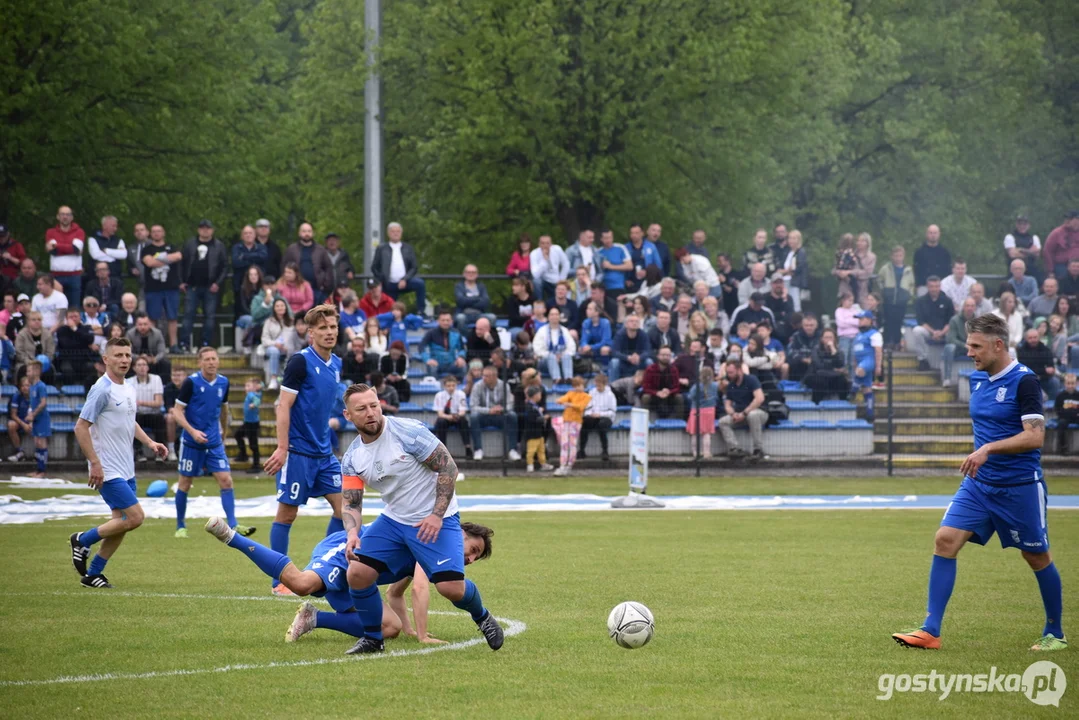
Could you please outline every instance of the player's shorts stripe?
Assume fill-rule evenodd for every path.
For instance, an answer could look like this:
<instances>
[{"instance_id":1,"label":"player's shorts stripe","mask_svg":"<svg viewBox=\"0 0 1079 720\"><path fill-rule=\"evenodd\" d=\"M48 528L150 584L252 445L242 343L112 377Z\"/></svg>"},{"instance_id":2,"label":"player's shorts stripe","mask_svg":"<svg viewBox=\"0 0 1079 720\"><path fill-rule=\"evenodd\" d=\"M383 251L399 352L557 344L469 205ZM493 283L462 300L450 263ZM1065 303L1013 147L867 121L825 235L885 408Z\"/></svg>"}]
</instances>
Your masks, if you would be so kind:
<instances>
[{"instance_id":1,"label":"player's shorts stripe","mask_svg":"<svg viewBox=\"0 0 1079 720\"><path fill-rule=\"evenodd\" d=\"M287 487L287 476L289 460L289 456L286 456L286 459L280 471L280 477L279 484L282 486Z\"/></svg>"},{"instance_id":2,"label":"player's shorts stripe","mask_svg":"<svg viewBox=\"0 0 1079 720\"><path fill-rule=\"evenodd\" d=\"M343 483L343 490L363 490L365 486L363 479L358 476L352 475L345 475L342 477Z\"/></svg>"},{"instance_id":3,"label":"player's shorts stripe","mask_svg":"<svg viewBox=\"0 0 1079 720\"><path fill-rule=\"evenodd\" d=\"M1040 520L1040 526L1043 530L1047 527L1046 516L1046 502L1044 486L1039 482L1037 486Z\"/></svg>"}]
</instances>

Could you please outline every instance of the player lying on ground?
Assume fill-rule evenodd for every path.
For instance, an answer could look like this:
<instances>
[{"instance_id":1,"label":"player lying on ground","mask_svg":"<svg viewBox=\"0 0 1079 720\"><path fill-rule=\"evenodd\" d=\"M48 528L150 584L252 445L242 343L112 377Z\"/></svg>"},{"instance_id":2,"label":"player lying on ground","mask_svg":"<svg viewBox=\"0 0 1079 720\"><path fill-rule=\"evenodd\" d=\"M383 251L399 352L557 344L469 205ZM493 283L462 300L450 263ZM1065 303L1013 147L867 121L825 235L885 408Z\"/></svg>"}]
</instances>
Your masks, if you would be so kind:
<instances>
[{"instance_id":1,"label":"player lying on ground","mask_svg":"<svg viewBox=\"0 0 1079 720\"><path fill-rule=\"evenodd\" d=\"M345 417L357 427L358 435L343 456L342 468L345 505L341 512L347 534L348 584L353 604L361 618L365 634L346 654L376 653L384 650L380 622L382 604L377 588L378 577L385 573L398 574L419 564L437 590L457 607L468 612L493 651L503 646L504 634L496 619L484 606L476 586L464 577L465 556L464 539L454 492L458 468L445 447L420 421L383 416L380 402L373 388L365 384L354 384L345 391ZM379 491L385 507L379 517L362 531L362 497L367 484Z\"/></svg>"},{"instance_id":2,"label":"player lying on ground","mask_svg":"<svg viewBox=\"0 0 1079 720\"><path fill-rule=\"evenodd\" d=\"M291 642L316 628L332 629L357 637L363 637L364 631L359 615L354 609L346 580L348 561L345 557L347 534L343 531L326 537L313 549L310 561L302 571L287 557L240 535L229 527L223 518L213 517L206 524L206 531L246 556L261 570L299 596L324 597L334 612L319 611L307 601L302 604L286 634L286 641ZM388 585L386 606L382 609L382 633L384 637L395 637L401 632L416 636L422 643L435 644L443 642L427 634L427 612L429 601L427 577L419 566L413 566L398 574L383 574L378 577L378 585ZM467 522L461 524L464 549L464 565L491 557L493 530L484 526ZM409 626L403 594L411 582L415 631Z\"/></svg>"},{"instance_id":3,"label":"player lying on ground","mask_svg":"<svg viewBox=\"0 0 1079 720\"><path fill-rule=\"evenodd\" d=\"M188 538L185 522L188 494L195 478L209 471L218 483L222 506L229 526L244 536L250 536L257 528L237 525L235 514L235 501L231 468L225 452L222 428L227 427L230 417L228 402L230 383L226 376L218 374L219 356L213 347L201 347L198 353L199 372L191 374L181 384L173 411L176 424L182 428L180 452L178 462L179 479L175 499L177 526L175 538Z\"/></svg>"},{"instance_id":4,"label":"player lying on ground","mask_svg":"<svg viewBox=\"0 0 1079 720\"><path fill-rule=\"evenodd\" d=\"M73 432L89 465L89 486L99 491L112 513L111 519L99 526L70 536L72 562L84 587L100 589L113 587L102 573L106 564L121 544L126 533L140 527L145 516L136 496L136 483L132 445L136 438L160 457L168 456L167 447L150 439L136 421L135 389L123 381L131 365L131 341L125 338L115 338L107 342L103 359L107 372L92 386ZM101 540L101 546L87 568L91 547Z\"/></svg>"},{"instance_id":5,"label":"player lying on ground","mask_svg":"<svg viewBox=\"0 0 1079 720\"><path fill-rule=\"evenodd\" d=\"M1008 350L1008 328L1003 319L993 315L984 315L967 321L967 353L974 361L976 371L971 376L970 413L973 424L975 452L967 457L960 468L965 477L944 515L935 537L935 550L929 578L926 621L920 628L893 634L895 641L903 646L939 650L942 619L956 580L956 556L967 541L985 545L996 531L1003 548L1017 547L1036 576L1047 617L1042 636L1031 649L1037 651L1063 650L1068 646L1062 628L1062 589L1060 575L1052 560L1047 532L1046 509L1046 486L1040 463L1040 450L1044 442L1043 394L1035 373L1010 358Z\"/></svg>"}]
</instances>

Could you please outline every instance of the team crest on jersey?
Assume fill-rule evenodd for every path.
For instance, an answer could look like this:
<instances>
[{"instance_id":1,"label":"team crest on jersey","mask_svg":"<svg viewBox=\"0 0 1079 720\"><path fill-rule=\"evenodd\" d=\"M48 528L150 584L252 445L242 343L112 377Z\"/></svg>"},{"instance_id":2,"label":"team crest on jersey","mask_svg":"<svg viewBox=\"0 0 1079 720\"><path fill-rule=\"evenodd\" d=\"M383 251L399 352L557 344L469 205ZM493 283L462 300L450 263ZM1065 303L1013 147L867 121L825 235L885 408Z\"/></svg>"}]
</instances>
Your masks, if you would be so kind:
<instances>
[{"instance_id":1,"label":"team crest on jersey","mask_svg":"<svg viewBox=\"0 0 1079 720\"><path fill-rule=\"evenodd\" d=\"M375 467L376 472L380 474L380 476L383 472L383 463L380 461L376 461L374 465Z\"/></svg>"},{"instance_id":2,"label":"team crest on jersey","mask_svg":"<svg viewBox=\"0 0 1079 720\"><path fill-rule=\"evenodd\" d=\"M221 398L223 397L223 390L220 388L218 388L217 393L220 399Z\"/></svg>"},{"instance_id":3,"label":"team crest on jersey","mask_svg":"<svg viewBox=\"0 0 1079 720\"><path fill-rule=\"evenodd\" d=\"M316 367L316 374L320 374L320 368Z\"/></svg>"},{"instance_id":4,"label":"team crest on jersey","mask_svg":"<svg viewBox=\"0 0 1079 720\"><path fill-rule=\"evenodd\" d=\"M981 388L982 382L983 381L978 381L975 386L974 389L976 391Z\"/></svg>"},{"instance_id":5,"label":"team crest on jersey","mask_svg":"<svg viewBox=\"0 0 1079 720\"><path fill-rule=\"evenodd\" d=\"M997 402L1004 402L1006 395L1006 387L1002 387L997 390L995 398Z\"/></svg>"}]
</instances>

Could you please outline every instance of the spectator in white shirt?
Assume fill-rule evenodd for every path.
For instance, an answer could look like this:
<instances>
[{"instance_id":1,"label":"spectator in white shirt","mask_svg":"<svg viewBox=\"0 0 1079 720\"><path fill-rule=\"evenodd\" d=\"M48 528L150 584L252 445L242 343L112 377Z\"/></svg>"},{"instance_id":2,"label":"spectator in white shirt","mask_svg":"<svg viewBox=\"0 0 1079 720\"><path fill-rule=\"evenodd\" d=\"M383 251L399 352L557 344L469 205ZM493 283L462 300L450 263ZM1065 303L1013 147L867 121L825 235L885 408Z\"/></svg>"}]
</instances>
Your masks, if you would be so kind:
<instances>
[{"instance_id":1,"label":"spectator in white shirt","mask_svg":"<svg viewBox=\"0 0 1079 720\"><path fill-rule=\"evenodd\" d=\"M553 302L555 285L568 277L570 267L566 254L560 246L554 245L549 235L544 235L539 238L539 246L530 252L530 266L537 295L541 297L549 304Z\"/></svg>"},{"instance_id":2,"label":"spectator in white shirt","mask_svg":"<svg viewBox=\"0 0 1079 720\"><path fill-rule=\"evenodd\" d=\"M749 302L750 296L758 292L764 294L768 293L770 289L770 284L766 276L766 267L764 263L755 263L750 266L750 275L742 280L739 284L738 296L739 304L743 305Z\"/></svg>"},{"instance_id":3,"label":"spectator in white shirt","mask_svg":"<svg viewBox=\"0 0 1079 720\"><path fill-rule=\"evenodd\" d=\"M122 280L122 262L128 258L125 241L117 235L118 223L116 216L107 215L101 219L101 229L89 237L88 243L88 253L94 262L104 262L108 264L111 277L118 280Z\"/></svg>"},{"instance_id":4,"label":"spectator in white shirt","mask_svg":"<svg viewBox=\"0 0 1079 720\"><path fill-rule=\"evenodd\" d=\"M716 296L721 294L720 282L718 276L709 259L705 256L692 253L686 248L678 248L674 254L676 259L679 263L683 279L691 286L702 280L709 289L709 293Z\"/></svg>"},{"instance_id":5,"label":"spectator in white shirt","mask_svg":"<svg viewBox=\"0 0 1079 720\"><path fill-rule=\"evenodd\" d=\"M976 283L976 279L966 274L966 262L957 256L953 261L952 274L944 278L941 282L941 292L951 299L955 308L961 308L969 293L972 286Z\"/></svg>"},{"instance_id":6,"label":"spectator in white shirt","mask_svg":"<svg viewBox=\"0 0 1079 720\"><path fill-rule=\"evenodd\" d=\"M31 310L41 313L43 328L51 333L60 325L60 321L68 307L68 300L65 294L55 290L52 275L44 274L37 279L38 293L33 296L31 303Z\"/></svg>"},{"instance_id":7,"label":"spectator in white shirt","mask_svg":"<svg viewBox=\"0 0 1079 720\"><path fill-rule=\"evenodd\" d=\"M561 325L561 313L557 307L552 307L547 313L547 323L537 330L532 345L538 366L546 365L547 377L556 380L570 380L573 376L573 359L577 353L576 343L569 330Z\"/></svg>"},{"instance_id":8,"label":"spectator in white shirt","mask_svg":"<svg viewBox=\"0 0 1079 720\"><path fill-rule=\"evenodd\" d=\"M570 271L575 271L581 267L586 268L589 274L589 281L596 279L594 234L592 230L585 229L580 232L578 241L566 250L566 254Z\"/></svg>"},{"instance_id":9,"label":"spectator in white shirt","mask_svg":"<svg viewBox=\"0 0 1079 720\"><path fill-rule=\"evenodd\" d=\"M472 459L473 454L468 417L468 408L466 396L458 387L458 379L452 375L447 375L442 382L443 389L436 393L434 400L433 407L437 415L434 431L437 438L446 446L448 431L451 427L456 427L459 431L462 443L465 449L466 458Z\"/></svg>"},{"instance_id":10,"label":"spectator in white shirt","mask_svg":"<svg viewBox=\"0 0 1079 720\"><path fill-rule=\"evenodd\" d=\"M602 451L602 461L609 461L607 432L612 426L617 410L617 401L608 384L608 378L604 373L599 373L594 377L595 387L588 392L592 399L585 410L579 440L578 458L584 458L588 439L590 432L595 431L599 434Z\"/></svg>"}]
</instances>

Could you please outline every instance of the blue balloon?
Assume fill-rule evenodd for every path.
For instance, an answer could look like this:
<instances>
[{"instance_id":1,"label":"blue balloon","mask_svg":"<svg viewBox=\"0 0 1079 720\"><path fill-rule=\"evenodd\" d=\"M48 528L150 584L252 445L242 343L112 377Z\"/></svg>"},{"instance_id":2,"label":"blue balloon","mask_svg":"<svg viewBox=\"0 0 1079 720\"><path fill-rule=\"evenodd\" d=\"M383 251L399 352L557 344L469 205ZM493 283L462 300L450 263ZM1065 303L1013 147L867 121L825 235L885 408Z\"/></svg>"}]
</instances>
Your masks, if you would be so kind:
<instances>
[{"instance_id":1,"label":"blue balloon","mask_svg":"<svg viewBox=\"0 0 1079 720\"><path fill-rule=\"evenodd\" d=\"M159 479L151 483L146 490L147 497L163 497L168 492L169 486L167 480Z\"/></svg>"},{"instance_id":2,"label":"blue balloon","mask_svg":"<svg viewBox=\"0 0 1079 720\"><path fill-rule=\"evenodd\" d=\"M48 356L44 354L40 354L36 356L36 360L41 363L42 367L42 373L48 372L51 366L51 362Z\"/></svg>"}]
</instances>

